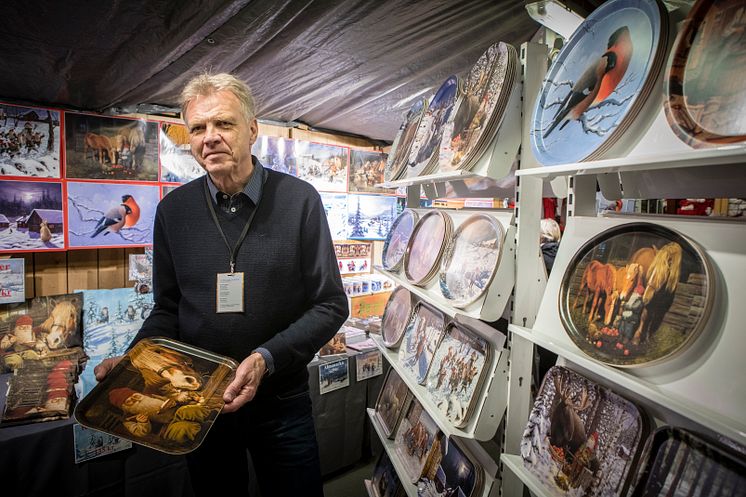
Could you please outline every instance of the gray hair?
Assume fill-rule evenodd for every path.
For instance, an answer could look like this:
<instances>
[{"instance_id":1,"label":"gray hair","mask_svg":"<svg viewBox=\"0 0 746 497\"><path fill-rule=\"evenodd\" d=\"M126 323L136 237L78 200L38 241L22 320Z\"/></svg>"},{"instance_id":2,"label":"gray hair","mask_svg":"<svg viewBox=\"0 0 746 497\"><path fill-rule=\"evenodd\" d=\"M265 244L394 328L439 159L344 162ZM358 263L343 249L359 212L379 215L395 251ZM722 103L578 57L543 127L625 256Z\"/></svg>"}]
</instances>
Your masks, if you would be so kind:
<instances>
[{"instance_id":1,"label":"gray hair","mask_svg":"<svg viewBox=\"0 0 746 497\"><path fill-rule=\"evenodd\" d=\"M213 74L206 72L194 77L186 84L181 94L181 104L182 118L186 121L186 110L189 104L198 97L210 95L220 91L229 91L237 98L241 106L242 111L247 122L251 122L255 115L255 104L251 89L245 82L230 74L226 73Z\"/></svg>"},{"instance_id":2,"label":"gray hair","mask_svg":"<svg viewBox=\"0 0 746 497\"><path fill-rule=\"evenodd\" d=\"M560 240L561 234L560 228L557 222L554 219L546 218L540 221L540 243L553 242L557 242Z\"/></svg>"}]
</instances>

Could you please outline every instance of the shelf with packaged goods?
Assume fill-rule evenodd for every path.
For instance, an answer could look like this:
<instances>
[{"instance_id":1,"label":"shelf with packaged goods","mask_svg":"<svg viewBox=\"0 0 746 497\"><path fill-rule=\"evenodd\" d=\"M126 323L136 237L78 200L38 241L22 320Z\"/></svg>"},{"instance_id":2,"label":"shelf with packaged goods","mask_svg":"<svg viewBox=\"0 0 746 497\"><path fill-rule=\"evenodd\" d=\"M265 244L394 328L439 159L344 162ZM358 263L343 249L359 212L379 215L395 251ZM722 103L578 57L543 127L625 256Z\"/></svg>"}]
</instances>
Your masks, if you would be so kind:
<instances>
[{"instance_id":1,"label":"shelf with packaged goods","mask_svg":"<svg viewBox=\"0 0 746 497\"><path fill-rule=\"evenodd\" d=\"M494 437L507 405L507 394L508 382L507 373L508 353L507 349L502 348L504 340L500 340L497 345L493 343L494 352L490 364L485 366L486 374L482 389L476 401L476 406L466 426L458 429L448 420L431 398L425 386L419 384L399 363L399 352L388 348L384 345L381 336L371 335L384 356L391 366L407 385L414 396L420 402L436 423L443 433L449 436L456 436L466 439L488 440ZM492 342L489 337L484 337Z\"/></svg>"},{"instance_id":2,"label":"shelf with packaged goods","mask_svg":"<svg viewBox=\"0 0 746 497\"><path fill-rule=\"evenodd\" d=\"M453 316L458 313L466 315L473 318L491 322L495 321L502 316L512 291L515 279L514 269L515 263L515 227L513 223L514 214L512 210L452 210L440 209L451 217L454 231L469 217L474 214L480 213L489 215L497 219L502 225L504 232L501 252L494 276L486 292L476 301L463 308L454 307L441 293L438 273L424 286L414 285L407 280L403 268L396 272L388 271L379 266L374 266L374 270L393 279L395 283L406 288L420 299L430 303L449 316ZM414 209L422 214L425 210Z\"/></svg>"},{"instance_id":3,"label":"shelf with packaged goods","mask_svg":"<svg viewBox=\"0 0 746 497\"><path fill-rule=\"evenodd\" d=\"M743 168L746 163L746 145L733 145L703 149L692 149L677 138L666 121L662 106L652 124L630 152L626 156L592 161L522 169L515 172L518 177L534 177L550 180L560 177L573 176L596 176L605 198L636 198L741 197L746 196L746 177L743 173Z\"/></svg>"},{"instance_id":4,"label":"shelf with packaged goods","mask_svg":"<svg viewBox=\"0 0 746 497\"><path fill-rule=\"evenodd\" d=\"M486 177L498 180L512 174L515 161L521 141L521 103L522 85L520 81L520 76L516 74L514 86L509 97L508 105L505 110L501 124L488 150L470 170L463 170L447 171L386 182L376 185L383 188L394 188L436 184L472 178ZM520 64L518 64L515 71L520 71ZM512 197L513 187L510 185L510 192Z\"/></svg>"},{"instance_id":5,"label":"shelf with packaged goods","mask_svg":"<svg viewBox=\"0 0 746 497\"><path fill-rule=\"evenodd\" d=\"M542 483L539 479L527 470L525 468L520 456L502 453L501 456L501 462L514 474L518 477L529 490L534 497L556 497L556 495L550 492Z\"/></svg>"},{"instance_id":6,"label":"shelf with packaged goods","mask_svg":"<svg viewBox=\"0 0 746 497\"><path fill-rule=\"evenodd\" d=\"M477 442L473 440L468 440L461 439L461 441L468 451L474 458L474 463L479 465L483 469L484 477L484 482L482 491L478 496L485 497L497 497L499 494L499 480L496 479L497 469L497 465ZM402 479L402 475L406 475L403 465L395 449L394 441L387 438L384 433L376 416L374 409L368 407L367 411L370 421L383 445L400 479L406 494L411 497L416 497L418 493L416 484L409 482L406 478Z\"/></svg>"},{"instance_id":7,"label":"shelf with packaged goods","mask_svg":"<svg viewBox=\"0 0 746 497\"><path fill-rule=\"evenodd\" d=\"M601 363L580 350L565 331L560 316L559 302L560 288L566 271L574 255L589 239L606 230L630 222L650 220L643 216L582 217L573 215L568 222L535 322L530 328L513 324L509 326L515 340L516 336L556 353L591 376L641 404L657 418L670 424L693 424L742 444L746 444L746 383L735 380L733 365L741 363L746 344L742 323L746 321L746 310L742 297L746 289L746 231L742 223L724 220L702 220L684 216L656 216L655 223L682 234L699 245L710 262L715 280L715 298L704 328L686 349L677 355L649 366L618 368Z\"/></svg>"}]
</instances>

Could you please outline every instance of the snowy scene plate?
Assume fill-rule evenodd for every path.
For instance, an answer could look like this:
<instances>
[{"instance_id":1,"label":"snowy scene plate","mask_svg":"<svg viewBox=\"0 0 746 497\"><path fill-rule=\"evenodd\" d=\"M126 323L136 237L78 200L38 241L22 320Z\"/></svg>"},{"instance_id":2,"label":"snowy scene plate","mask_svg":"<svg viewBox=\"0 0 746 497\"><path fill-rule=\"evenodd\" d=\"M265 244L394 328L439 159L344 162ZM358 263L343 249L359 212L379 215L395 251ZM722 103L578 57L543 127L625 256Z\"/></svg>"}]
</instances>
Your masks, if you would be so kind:
<instances>
[{"instance_id":1,"label":"snowy scene plate","mask_svg":"<svg viewBox=\"0 0 746 497\"><path fill-rule=\"evenodd\" d=\"M392 293L389 298L385 307L381 325L381 332L383 339L385 345L390 348L394 348L398 347L412 315L413 306L414 306L411 292L404 287L398 286Z\"/></svg>"},{"instance_id":2,"label":"snowy scene plate","mask_svg":"<svg viewBox=\"0 0 746 497\"><path fill-rule=\"evenodd\" d=\"M416 135L421 124L422 118L427 108L427 100L423 98L419 98L412 106L409 110L401 127L400 131L395 140L384 170L384 181L391 181L397 180L405 170L411 149L413 145Z\"/></svg>"},{"instance_id":3,"label":"snowy scene plate","mask_svg":"<svg viewBox=\"0 0 746 497\"><path fill-rule=\"evenodd\" d=\"M383 248L382 257L382 262L383 268L389 271L398 271L403 261L407 246L416 224L419 218L417 212L410 209L405 209L394 221L389 231Z\"/></svg>"},{"instance_id":4,"label":"snowy scene plate","mask_svg":"<svg viewBox=\"0 0 746 497\"><path fill-rule=\"evenodd\" d=\"M399 349L399 361L403 368L420 384L424 384L434 355L445 329L445 315L425 302L419 302L416 307L412 317L407 326L402 343Z\"/></svg>"},{"instance_id":5,"label":"snowy scene plate","mask_svg":"<svg viewBox=\"0 0 746 497\"><path fill-rule=\"evenodd\" d=\"M424 286L436 273L446 244L449 238L452 227L452 221L449 215L441 211L430 211L420 218L410 238L404 258L404 270L406 278L415 285Z\"/></svg>"},{"instance_id":6,"label":"snowy scene plate","mask_svg":"<svg viewBox=\"0 0 746 497\"><path fill-rule=\"evenodd\" d=\"M101 431L171 454L184 454L198 448L224 404L222 396L237 366L236 361L167 338L153 338L140 340L108 374L75 408L75 419L83 426Z\"/></svg>"}]
</instances>

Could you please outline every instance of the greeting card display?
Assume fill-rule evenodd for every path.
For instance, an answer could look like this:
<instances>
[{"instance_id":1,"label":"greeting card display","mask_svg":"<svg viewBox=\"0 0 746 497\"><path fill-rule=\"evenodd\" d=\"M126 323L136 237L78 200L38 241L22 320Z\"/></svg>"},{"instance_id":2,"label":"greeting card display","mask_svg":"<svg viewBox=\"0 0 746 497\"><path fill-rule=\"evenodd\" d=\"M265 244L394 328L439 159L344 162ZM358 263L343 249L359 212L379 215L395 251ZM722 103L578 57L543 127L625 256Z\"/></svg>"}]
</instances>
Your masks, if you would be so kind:
<instances>
[{"instance_id":1,"label":"greeting card display","mask_svg":"<svg viewBox=\"0 0 746 497\"><path fill-rule=\"evenodd\" d=\"M394 438L397 429L410 395L407 385L396 372L392 367L388 371L376 402L375 409L376 416L385 435L389 438Z\"/></svg>"},{"instance_id":2,"label":"greeting card display","mask_svg":"<svg viewBox=\"0 0 746 497\"><path fill-rule=\"evenodd\" d=\"M413 303L411 292L403 287L399 286L391 294L384 310L381 327L381 332L384 344L390 348L395 348L399 346L405 331L412 315Z\"/></svg>"},{"instance_id":3,"label":"greeting card display","mask_svg":"<svg viewBox=\"0 0 746 497\"><path fill-rule=\"evenodd\" d=\"M485 366L490 364L493 352L490 344L471 329L458 323L452 322L448 326L444 335L435 353L430 371L427 377L426 388L429 396L445 417L456 427L464 427L468 422L475 408L487 372Z\"/></svg>"},{"instance_id":4,"label":"greeting card display","mask_svg":"<svg viewBox=\"0 0 746 497\"><path fill-rule=\"evenodd\" d=\"M171 454L184 454L198 448L224 405L222 396L237 365L236 361L170 339L154 338L140 340L110 372L75 408L75 418L83 426L101 431Z\"/></svg>"},{"instance_id":5,"label":"greeting card display","mask_svg":"<svg viewBox=\"0 0 746 497\"><path fill-rule=\"evenodd\" d=\"M371 483L373 494L369 497L405 497L405 493L395 469L387 454L384 450L379 457L375 467Z\"/></svg>"},{"instance_id":6,"label":"greeting card display","mask_svg":"<svg viewBox=\"0 0 746 497\"><path fill-rule=\"evenodd\" d=\"M502 224L488 214L475 214L466 219L456 230L446 248L443 257L439 277L441 294L454 306L460 308L465 307L479 299L487 291L499 264L504 236Z\"/></svg>"},{"instance_id":7,"label":"greeting card display","mask_svg":"<svg viewBox=\"0 0 746 497\"><path fill-rule=\"evenodd\" d=\"M445 315L427 303L418 303L406 329L401 347L399 349L399 361L405 371L409 372L418 383L424 384L434 355L445 329Z\"/></svg>"},{"instance_id":8,"label":"greeting card display","mask_svg":"<svg viewBox=\"0 0 746 497\"><path fill-rule=\"evenodd\" d=\"M634 404L578 374L561 366L555 366L547 372L540 388L520 444L521 454L525 467L540 480L551 494L559 496L572 495L607 497L626 495L648 428L648 421Z\"/></svg>"},{"instance_id":9,"label":"greeting card display","mask_svg":"<svg viewBox=\"0 0 746 497\"><path fill-rule=\"evenodd\" d=\"M450 495L464 497L480 496L484 485L484 470L476 463L471 455L455 438L444 437L434 443L423 472L423 476L418 483L418 497L438 497Z\"/></svg>"},{"instance_id":10,"label":"greeting card display","mask_svg":"<svg viewBox=\"0 0 746 497\"><path fill-rule=\"evenodd\" d=\"M409 404L396 432L395 441L395 450L400 459L407 475L400 475L407 478L413 483L418 481L421 477L431 449L435 441L440 438L442 434L433 420L420 403L414 397Z\"/></svg>"},{"instance_id":11,"label":"greeting card display","mask_svg":"<svg viewBox=\"0 0 746 497\"><path fill-rule=\"evenodd\" d=\"M424 286L438 271L439 263L452 231L452 221L449 215L441 211L437 210L428 212L418 221L410 238L404 257L404 269L407 279L415 285Z\"/></svg>"},{"instance_id":12,"label":"greeting card display","mask_svg":"<svg viewBox=\"0 0 746 497\"><path fill-rule=\"evenodd\" d=\"M454 110L445 124L439 152L439 171L452 171L460 169L470 170L486 150L500 127L513 87L518 60L515 48L507 44L501 42L490 46L471 69L464 82L464 93L459 99Z\"/></svg>"},{"instance_id":13,"label":"greeting card display","mask_svg":"<svg viewBox=\"0 0 746 497\"><path fill-rule=\"evenodd\" d=\"M7 104L0 104L0 171L0 175L11 176L60 178L60 150L61 146L60 115L59 111L35 107L18 106Z\"/></svg>"},{"instance_id":14,"label":"greeting card display","mask_svg":"<svg viewBox=\"0 0 746 497\"><path fill-rule=\"evenodd\" d=\"M404 258L409 241L419 217L416 211L409 209L405 209L394 221L389 231L383 248L382 257L382 262L383 268L389 271L396 271L400 268Z\"/></svg>"},{"instance_id":15,"label":"greeting card display","mask_svg":"<svg viewBox=\"0 0 746 497\"><path fill-rule=\"evenodd\" d=\"M706 325L715 295L714 275L707 256L696 244L673 230L651 223L630 223L615 227L598 234L581 247L570 262L562 280L559 299L560 317L569 336L582 351L595 359L615 366L626 367L648 365L671 358L692 342Z\"/></svg>"},{"instance_id":16,"label":"greeting card display","mask_svg":"<svg viewBox=\"0 0 746 497\"><path fill-rule=\"evenodd\" d=\"M746 28L746 19L743 2L739 0L698 0L691 9L682 29L676 39L665 85L668 96L664 106L667 119L674 133L688 145L699 148L746 142L746 88L744 84L746 55L743 33Z\"/></svg>"},{"instance_id":17,"label":"greeting card display","mask_svg":"<svg viewBox=\"0 0 746 497\"><path fill-rule=\"evenodd\" d=\"M438 167L440 144L446 123L450 116L455 104L461 93L461 80L456 76L450 76L442 84L435 94L426 111L421 125L415 137L415 144L410 151L406 178L410 178L431 173Z\"/></svg>"},{"instance_id":18,"label":"greeting card display","mask_svg":"<svg viewBox=\"0 0 746 497\"><path fill-rule=\"evenodd\" d=\"M743 455L723 445L678 428L665 426L657 430L652 436L648 445L649 453L642 470L641 476L631 496L636 497L663 497L671 495L697 497L746 497L746 465Z\"/></svg>"},{"instance_id":19,"label":"greeting card display","mask_svg":"<svg viewBox=\"0 0 746 497\"><path fill-rule=\"evenodd\" d=\"M427 100L421 97L412 105L407 114L398 134L395 139L384 170L384 181L390 181L397 180L406 170L408 159L413 148L416 136L420 127L428 105Z\"/></svg>"},{"instance_id":20,"label":"greeting card display","mask_svg":"<svg viewBox=\"0 0 746 497\"><path fill-rule=\"evenodd\" d=\"M64 237L63 191L61 182L22 181L0 181L0 250L4 252L21 251L46 251L63 250L65 246Z\"/></svg>"},{"instance_id":21,"label":"greeting card display","mask_svg":"<svg viewBox=\"0 0 746 497\"><path fill-rule=\"evenodd\" d=\"M544 165L566 164L602 158L634 124L648 97L656 88L656 83L665 61L669 33L667 12L661 2L647 0L611 0L604 3L586 18L563 47L548 72L534 111L530 136L532 150L538 161Z\"/></svg>"}]
</instances>

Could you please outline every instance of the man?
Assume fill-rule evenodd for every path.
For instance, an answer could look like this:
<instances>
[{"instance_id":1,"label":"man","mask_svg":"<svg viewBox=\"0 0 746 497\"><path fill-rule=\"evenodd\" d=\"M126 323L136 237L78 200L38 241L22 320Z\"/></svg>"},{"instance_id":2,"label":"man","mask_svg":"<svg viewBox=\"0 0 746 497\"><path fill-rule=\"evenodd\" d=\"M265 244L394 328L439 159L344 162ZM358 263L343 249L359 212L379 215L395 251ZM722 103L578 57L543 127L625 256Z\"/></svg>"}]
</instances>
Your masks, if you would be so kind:
<instances>
[{"instance_id":1,"label":"man","mask_svg":"<svg viewBox=\"0 0 746 497\"><path fill-rule=\"evenodd\" d=\"M250 90L243 82L227 74L200 75L189 82L182 93L183 115L189 131L191 152L208 174L171 192L158 206L154 229L153 279L155 307L134 340L157 335L171 337L240 360L235 378L224 391L225 407L200 448L187 456L196 495L247 495L248 480L246 447L251 453L263 497L323 495L308 385L307 364L321 347L332 338L347 317L348 308L323 207L319 195L310 184L263 167L250 151L259 131ZM95 371L101 380L117 361L104 361Z\"/></svg>"}]
</instances>

